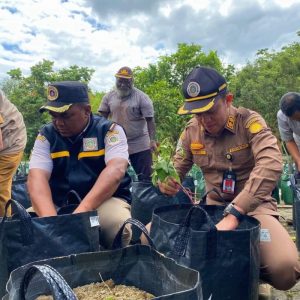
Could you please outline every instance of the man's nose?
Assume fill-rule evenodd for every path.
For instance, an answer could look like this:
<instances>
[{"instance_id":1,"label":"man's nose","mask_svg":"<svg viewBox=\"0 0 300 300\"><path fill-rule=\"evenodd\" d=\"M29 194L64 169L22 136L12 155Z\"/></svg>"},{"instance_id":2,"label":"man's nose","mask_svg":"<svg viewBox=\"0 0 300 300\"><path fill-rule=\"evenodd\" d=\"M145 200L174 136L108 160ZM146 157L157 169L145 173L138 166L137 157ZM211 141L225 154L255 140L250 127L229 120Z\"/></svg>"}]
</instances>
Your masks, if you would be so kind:
<instances>
[{"instance_id":1,"label":"man's nose","mask_svg":"<svg viewBox=\"0 0 300 300\"><path fill-rule=\"evenodd\" d=\"M204 113L203 112L200 116L200 117L202 120L202 121L206 122L207 121L211 121L212 117L212 115Z\"/></svg>"},{"instance_id":2,"label":"man's nose","mask_svg":"<svg viewBox=\"0 0 300 300\"><path fill-rule=\"evenodd\" d=\"M64 125L64 120L61 118L56 118L55 121L56 125L60 125L58 126Z\"/></svg>"}]
</instances>

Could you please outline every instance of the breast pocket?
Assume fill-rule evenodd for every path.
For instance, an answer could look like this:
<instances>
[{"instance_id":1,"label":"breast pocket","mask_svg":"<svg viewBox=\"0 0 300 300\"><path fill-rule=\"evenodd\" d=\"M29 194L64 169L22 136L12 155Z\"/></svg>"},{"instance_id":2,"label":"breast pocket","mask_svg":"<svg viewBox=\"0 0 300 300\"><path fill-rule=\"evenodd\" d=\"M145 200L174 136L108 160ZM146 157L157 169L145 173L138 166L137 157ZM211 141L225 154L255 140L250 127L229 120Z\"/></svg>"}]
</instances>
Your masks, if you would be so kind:
<instances>
[{"instance_id":1,"label":"breast pocket","mask_svg":"<svg viewBox=\"0 0 300 300\"><path fill-rule=\"evenodd\" d=\"M193 160L195 164L201 168L204 168L208 166L209 164L209 160L208 155L204 155L194 154L193 156Z\"/></svg>"},{"instance_id":2,"label":"breast pocket","mask_svg":"<svg viewBox=\"0 0 300 300\"><path fill-rule=\"evenodd\" d=\"M140 114L140 109L138 107L128 106L127 109L127 113L129 120L133 120L132 121L141 119L142 117L141 112Z\"/></svg>"},{"instance_id":3,"label":"breast pocket","mask_svg":"<svg viewBox=\"0 0 300 300\"><path fill-rule=\"evenodd\" d=\"M233 157L232 162L234 168L235 166L238 168L242 166L245 168L247 166L253 165L253 156L252 152L250 148L246 148L248 149L245 149L232 153Z\"/></svg>"}]
</instances>

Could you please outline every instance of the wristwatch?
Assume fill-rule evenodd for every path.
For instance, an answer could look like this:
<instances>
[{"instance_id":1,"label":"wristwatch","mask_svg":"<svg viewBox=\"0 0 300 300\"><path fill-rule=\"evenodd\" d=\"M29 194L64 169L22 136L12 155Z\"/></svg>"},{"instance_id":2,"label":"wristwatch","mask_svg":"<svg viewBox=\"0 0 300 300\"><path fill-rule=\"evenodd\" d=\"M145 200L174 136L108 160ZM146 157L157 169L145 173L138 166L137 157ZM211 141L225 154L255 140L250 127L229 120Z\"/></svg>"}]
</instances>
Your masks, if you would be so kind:
<instances>
[{"instance_id":1,"label":"wristwatch","mask_svg":"<svg viewBox=\"0 0 300 300\"><path fill-rule=\"evenodd\" d=\"M224 218L225 217L229 214L234 215L238 220L240 222L243 220L244 216L244 215L237 210L234 206L235 205L231 203L224 209L223 214Z\"/></svg>"}]
</instances>

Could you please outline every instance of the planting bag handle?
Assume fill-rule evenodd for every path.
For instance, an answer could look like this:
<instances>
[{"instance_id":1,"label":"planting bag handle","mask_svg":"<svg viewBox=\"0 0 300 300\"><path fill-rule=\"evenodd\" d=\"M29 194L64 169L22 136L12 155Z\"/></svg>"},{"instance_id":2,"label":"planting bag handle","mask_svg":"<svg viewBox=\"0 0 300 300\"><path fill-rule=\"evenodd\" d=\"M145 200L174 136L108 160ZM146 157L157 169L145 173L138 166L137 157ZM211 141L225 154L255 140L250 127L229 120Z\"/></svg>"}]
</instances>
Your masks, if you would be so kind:
<instances>
[{"instance_id":1,"label":"planting bag handle","mask_svg":"<svg viewBox=\"0 0 300 300\"><path fill-rule=\"evenodd\" d=\"M32 222L31 221L31 217L30 215L22 205L18 202L12 199L6 203L4 216L0 224L0 240L2 240L4 235L4 224L8 217L7 214L8 209L11 204L16 212L16 213L13 218L19 220L20 226L20 230L23 242L24 245L28 245L32 243L34 238Z\"/></svg>"},{"instance_id":2,"label":"planting bag handle","mask_svg":"<svg viewBox=\"0 0 300 300\"><path fill-rule=\"evenodd\" d=\"M25 273L21 283L20 290L20 296L21 300L25 300L25 296L30 282L34 275L38 272L40 272L50 288L50 289L55 300L78 300L75 294L71 288L59 272L52 267L48 265L33 265Z\"/></svg>"},{"instance_id":3,"label":"planting bag handle","mask_svg":"<svg viewBox=\"0 0 300 300\"><path fill-rule=\"evenodd\" d=\"M191 231L191 220L192 216L196 210L200 211L201 215L198 219L201 220L200 226L205 224L205 228L207 239L207 249L210 250L206 252L208 257L214 257L216 254L217 233L217 229L214 223L211 218L205 210L198 205L193 205L189 210L184 220L180 225L180 229L176 238L174 247L173 254L177 256L185 256L185 255L190 237Z\"/></svg>"},{"instance_id":4,"label":"planting bag handle","mask_svg":"<svg viewBox=\"0 0 300 300\"><path fill-rule=\"evenodd\" d=\"M123 231L126 225L126 224L130 224L136 227L141 230L147 239L149 243L150 246L156 250L156 248L144 224L142 223L138 220L133 218L128 218L121 227L116 236L114 240L112 245L112 249L122 248L122 237Z\"/></svg>"}]
</instances>

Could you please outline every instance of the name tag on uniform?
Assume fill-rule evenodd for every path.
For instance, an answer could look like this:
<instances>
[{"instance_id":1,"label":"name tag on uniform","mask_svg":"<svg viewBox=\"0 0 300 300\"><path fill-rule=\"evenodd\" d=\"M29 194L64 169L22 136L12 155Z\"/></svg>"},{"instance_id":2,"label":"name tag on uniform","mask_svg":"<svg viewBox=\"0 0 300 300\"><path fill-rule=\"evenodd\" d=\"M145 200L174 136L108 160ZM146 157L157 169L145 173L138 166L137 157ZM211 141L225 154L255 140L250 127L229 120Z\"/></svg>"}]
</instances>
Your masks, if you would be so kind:
<instances>
[{"instance_id":1,"label":"name tag on uniform","mask_svg":"<svg viewBox=\"0 0 300 300\"><path fill-rule=\"evenodd\" d=\"M98 149L98 143L97 138L83 138L83 151L97 151Z\"/></svg>"},{"instance_id":2,"label":"name tag on uniform","mask_svg":"<svg viewBox=\"0 0 300 300\"><path fill-rule=\"evenodd\" d=\"M236 175L233 171L228 170L223 173L222 190L223 193L232 194L234 194L235 191Z\"/></svg>"}]
</instances>

